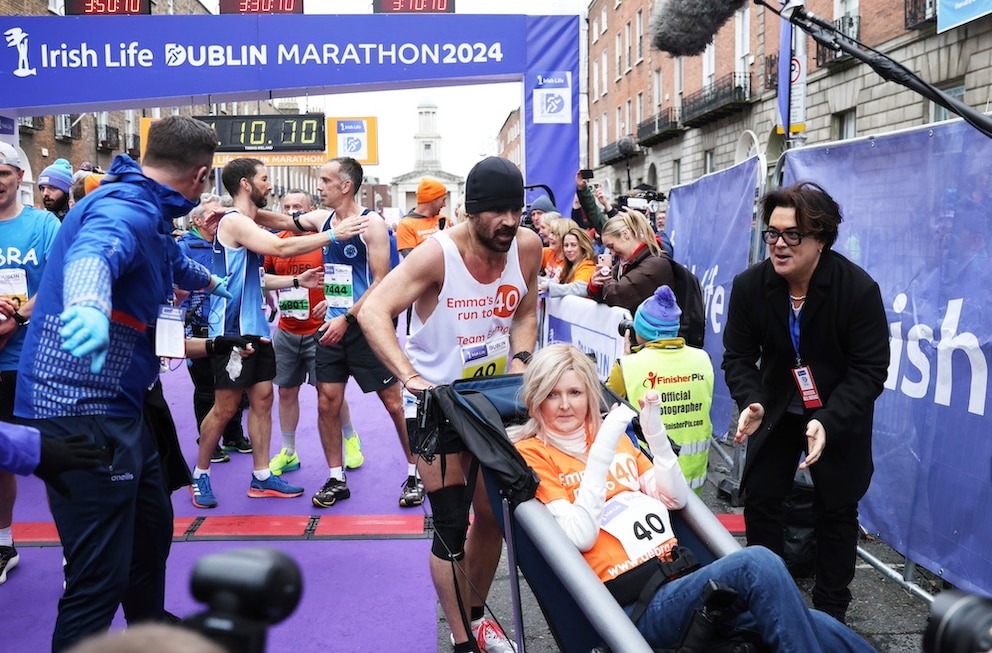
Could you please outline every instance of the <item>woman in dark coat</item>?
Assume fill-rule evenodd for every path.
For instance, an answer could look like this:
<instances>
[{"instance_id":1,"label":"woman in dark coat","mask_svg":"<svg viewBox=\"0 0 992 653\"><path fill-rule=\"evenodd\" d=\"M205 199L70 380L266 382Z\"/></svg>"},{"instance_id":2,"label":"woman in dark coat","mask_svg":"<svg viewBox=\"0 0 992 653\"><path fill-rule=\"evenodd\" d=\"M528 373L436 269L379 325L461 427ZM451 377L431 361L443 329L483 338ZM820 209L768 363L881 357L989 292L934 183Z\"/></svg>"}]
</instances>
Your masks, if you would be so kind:
<instances>
[{"instance_id":1,"label":"woman in dark coat","mask_svg":"<svg viewBox=\"0 0 992 653\"><path fill-rule=\"evenodd\" d=\"M674 286L674 275L670 260L664 256L649 224L643 214L633 209L624 209L608 220L602 230L602 242L614 259L608 267L606 259L601 261L588 286L589 296L604 304L626 308L633 315L642 302L653 294L660 285Z\"/></svg>"},{"instance_id":2,"label":"woman in dark coat","mask_svg":"<svg viewBox=\"0 0 992 653\"><path fill-rule=\"evenodd\" d=\"M800 468L809 468L813 478L816 542L814 606L843 621L852 596L847 586L853 580L858 536L857 503L867 490L873 471L871 446L874 400L881 394L889 361L888 330L879 287L865 271L832 250L842 218L837 203L820 187L810 182L770 192L763 200L762 219L770 257L734 278L724 338L725 353L722 366L729 389L741 412L734 441L748 444L742 484L748 545L761 545L783 554L784 500L790 488L802 453L807 452Z\"/></svg>"}]
</instances>

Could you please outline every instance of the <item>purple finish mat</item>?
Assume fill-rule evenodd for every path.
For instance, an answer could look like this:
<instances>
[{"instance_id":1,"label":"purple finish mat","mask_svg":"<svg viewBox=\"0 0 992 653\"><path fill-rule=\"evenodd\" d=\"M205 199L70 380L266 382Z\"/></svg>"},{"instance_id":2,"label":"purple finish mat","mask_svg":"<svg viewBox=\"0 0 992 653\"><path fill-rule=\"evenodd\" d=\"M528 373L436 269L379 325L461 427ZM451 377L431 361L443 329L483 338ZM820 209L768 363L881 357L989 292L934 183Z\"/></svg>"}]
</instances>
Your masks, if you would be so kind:
<instances>
[{"instance_id":1,"label":"purple finish mat","mask_svg":"<svg viewBox=\"0 0 992 653\"><path fill-rule=\"evenodd\" d=\"M251 546L273 546L292 556L300 566L304 585L301 602L289 619L269 629L267 650L273 653L292 651L302 653L324 651L429 651L437 649L437 617L433 589L427 569L429 540L311 541L259 543L193 542L174 543L170 557L166 609L184 618L204 610L189 594L189 582L195 562L204 555ZM21 547L21 562L0 589L0 611L4 633L0 640L0 652L48 652L62 589L61 548ZM124 628L123 618L119 612L113 628Z\"/></svg>"},{"instance_id":2,"label":"purple finish mat","mask_svg":"<svg viewBox=\"0 0 992 653\"><path fill-rule=\"evenodd\" d=\"M437 638L436 599L428 571L429 539L364 539L321 541L265 541L260 533L257 542L203 541L174 542L170 558L167 609L183 617L204 609L189 596L189 580L195 561L205 554L251 546L274 546L288 553L300 564L304 578L304 594L300 606L285 622L270 629L268 651L435 651ZM306 489L304 496L293 499L249 499L246 495L252 467L251 455L232 453L230 463L212 465L212 484L220 505L214 510L195 509L185 488L172 494L176 517L336 515L423 515L423 508L399 508L398 501L407 465L388 415L375 394L364 395L353 382L347 388L354 426L362 438L366 464L347 474L352 497L328 509L315 508L309 499L329 475L317 434L316 390L306 385L300 391L300 420L296 440L303 467L283 478ZM62 588L61 547L20 547L21 562L0 589L0 620L5 634L0 639L0 651L48 651ZM192 466L195 462L197 432L192 410L192 382L180 363L178 368L163 375L163 383L187 462ZM14 514L15 530L17 522L52 522L42 484L36 477L20 477ZM273 406L271 456L281 447L277 396ZM115 628L125 625L119 613Z\"/></svg>"}]
</instances>

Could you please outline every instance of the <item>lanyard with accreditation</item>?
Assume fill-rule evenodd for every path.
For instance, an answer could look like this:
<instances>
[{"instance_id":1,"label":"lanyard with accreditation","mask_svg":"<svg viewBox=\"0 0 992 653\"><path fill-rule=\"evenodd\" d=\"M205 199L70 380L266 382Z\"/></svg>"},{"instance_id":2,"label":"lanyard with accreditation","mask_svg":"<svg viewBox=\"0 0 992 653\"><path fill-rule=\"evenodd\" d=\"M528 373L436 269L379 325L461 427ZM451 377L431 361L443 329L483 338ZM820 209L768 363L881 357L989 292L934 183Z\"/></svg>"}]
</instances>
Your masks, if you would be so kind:
<instances>
[{"instance_id":1,"label":"lanyard with accreditation","mask_svg":"<svg viewBox=\"0 0 992 653\"><path fill-rule=\"evenodd\" d=\"M809 366L802 363L799 351L800 332L799 317L802 308L793 309L790 304L789 319L790 333L795 353L795 367L791 370L800 393L805 409L813 409L822 407L822 402L820 398Z\"/></svg>"}]
</instances>

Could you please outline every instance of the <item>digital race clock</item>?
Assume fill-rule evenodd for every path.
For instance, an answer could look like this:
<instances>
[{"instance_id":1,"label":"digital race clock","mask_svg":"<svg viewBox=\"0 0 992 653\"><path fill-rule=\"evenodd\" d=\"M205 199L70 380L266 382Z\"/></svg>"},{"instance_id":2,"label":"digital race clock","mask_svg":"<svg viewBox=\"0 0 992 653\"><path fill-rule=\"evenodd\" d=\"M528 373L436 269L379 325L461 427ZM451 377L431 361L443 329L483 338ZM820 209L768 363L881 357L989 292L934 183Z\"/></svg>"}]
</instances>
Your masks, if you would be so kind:
<instances>
[{"instance_id":1,"label":"digital race clock","mask_svg":"<svg viewBox=\"0 0 992 653\"><path fill-rule=\"evenodd\" d=\"M151 7L150 0L65 0L65 15L70 16L103 15L126 15L151 14Z\"/></svg>"},{"instance_id":2,"label":"digital race clock","mask_svg":"<svg viewBox=\"0 0 992 653\"><path fill-rule=\"evenodd\" d=\"M373 0L373 13L386 14L422 14L445 13L455 13L455 0Z\"/></svg>"},{"instance_id":3,"label":"digital race clock","mask_svg":"<svg viewBox=\"0 0 992 653\"><path fill-rule=\"evenodd\" d=\"M220 0L220 14L303 14L303 0Z\"/></svg>"},{"instance_id":4,"label":"digital race clock","mask_svg":"<svg viewBox=\"0 0 992 653\"><path fill-rule=\"evenodd\" d=\"M218 137L217 153L288 152L323 152L326 148L326 123L324 114L315 114L297 115L219 116L197 116L196 118L209 124L216 132Z\"/></svg>"}]
</instances>

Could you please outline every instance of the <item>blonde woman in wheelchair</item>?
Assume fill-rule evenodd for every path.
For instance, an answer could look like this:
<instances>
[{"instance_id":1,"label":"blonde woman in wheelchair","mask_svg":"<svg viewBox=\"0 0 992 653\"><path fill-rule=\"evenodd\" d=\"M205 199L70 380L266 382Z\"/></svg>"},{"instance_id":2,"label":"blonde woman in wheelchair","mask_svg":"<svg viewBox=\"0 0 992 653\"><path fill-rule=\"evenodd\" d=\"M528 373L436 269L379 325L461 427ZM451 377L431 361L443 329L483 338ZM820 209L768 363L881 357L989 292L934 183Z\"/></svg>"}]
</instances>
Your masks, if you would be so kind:
<instances>
[{"instance_id":1,"label":"blonde woman in wheelchair","mask_svg":"<svg viewBox=\"0 0 992 653\"><path fill-rule=\"evenodd\" d=\"M567 344L554 344L535 354L525 373L521 397L531 419L513 437L519 452L541 479L535 497L547 507L570 540L629 614L633 613L636 626L653 648L676 647L694 612L702 606L702 591L710 579L736 590L738 598L727 623L737 630L754 633L764 646L779 653L815 653L821 651L874 652L866 641L829 615L808 608L780 558L762 546L742 549L698 569L691 551L679 546L668 512L683 507L689 491L661 421L659 394L650 391L642 402L640 421L653 461L624 434L636 411L625 405L615 405L604 419L599 414L600 385L594 364L583 351ZM638 605L645 583L658 583L657 589Z\"/></svg>"}]
</instances>

